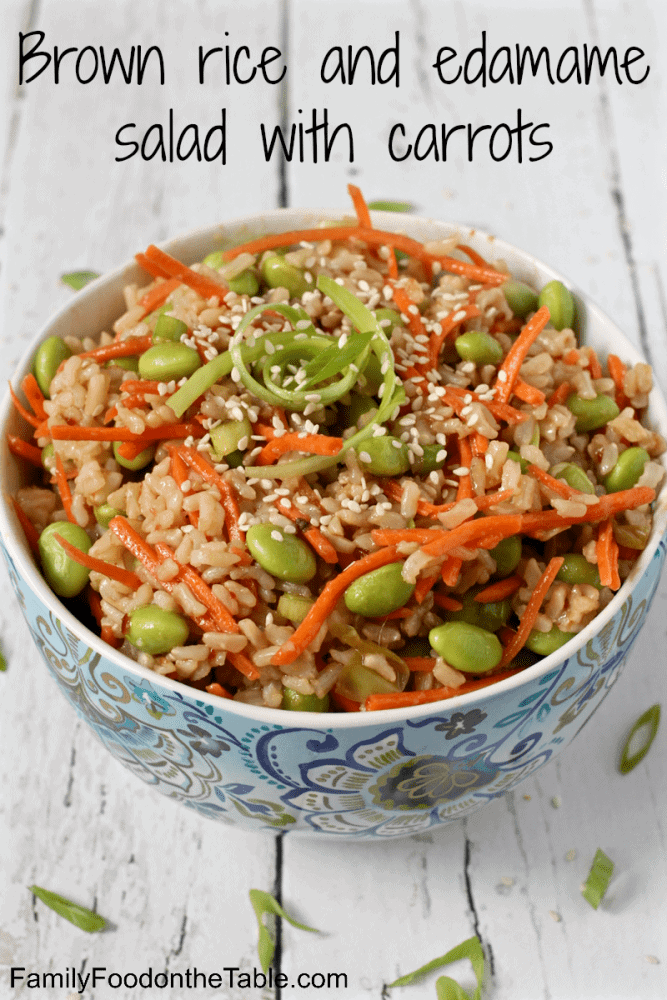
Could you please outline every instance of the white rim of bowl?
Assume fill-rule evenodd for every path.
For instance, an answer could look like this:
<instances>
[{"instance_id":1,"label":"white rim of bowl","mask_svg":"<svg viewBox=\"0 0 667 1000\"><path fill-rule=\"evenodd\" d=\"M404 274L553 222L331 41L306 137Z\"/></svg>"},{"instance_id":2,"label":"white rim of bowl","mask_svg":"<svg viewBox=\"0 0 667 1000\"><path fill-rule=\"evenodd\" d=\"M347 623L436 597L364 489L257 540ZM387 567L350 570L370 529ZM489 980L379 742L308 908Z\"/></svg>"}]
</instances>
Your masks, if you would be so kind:
<instances>
[{"instance_id":1,"label":"white rim of bowl","mask_svg":"<svg viewBox=\"0 0 667 1000\"><path fill-rule=\"evenodd\" d=\"M299 720L299 728L339 729L375 727L457 710L527 685L576 655L608 622L632 592L650 563L667 528L667 485L663 485L653 513L653 532L651 542L641 554L630 575L609 603L576 637L558 650L506 680L468 693L411 707L382 710L376 712L338 713L289 712L220 698L150 670L111 647L79 621L58 599L47 585L32 558L6 491L2 491L0 506L0 533L13 560L37 597L55 617L93 649L121 668L168 690L211 705L221 712L228 711L253 723L268 723L291 729ZM468 242L485 243L495 257L519 258L524 271L542 272L548 280L560 280L572 291L577 302L580 320L586 321L589 315L612 330L626 357L635 362L645 360L608 316L566 278L531 254L481 230L464 225L420 216L373 211L372 215L377 228L389 231L422 230L431 227L449 235L460 231ZM246 216L191 231L159 244L164 250L178 256L182 245L201 241L230 247L239 244L239 236L229 239L229 233L245 229L253 233L277 233L290 231L281 224L297 217L301 220L289 229L302 228L312 219L312 229L323 219L349 217L349 210L285 208ZM12 381L15 390L29 370L36 348L50 333L50 328L74 309L80 310L107 287L121 282L125 284L144 274L134 261L129 261L92 282L52 314L23 356ZM650 411L656 425L667 429L667 405L658 386L653 386ZM0 408L0 423L4 429L14 413L10 397L7 392ZM3 433L4 462L13 461ZM585 342L583 328L580 342Z\"/></svg>"}]
</instances>

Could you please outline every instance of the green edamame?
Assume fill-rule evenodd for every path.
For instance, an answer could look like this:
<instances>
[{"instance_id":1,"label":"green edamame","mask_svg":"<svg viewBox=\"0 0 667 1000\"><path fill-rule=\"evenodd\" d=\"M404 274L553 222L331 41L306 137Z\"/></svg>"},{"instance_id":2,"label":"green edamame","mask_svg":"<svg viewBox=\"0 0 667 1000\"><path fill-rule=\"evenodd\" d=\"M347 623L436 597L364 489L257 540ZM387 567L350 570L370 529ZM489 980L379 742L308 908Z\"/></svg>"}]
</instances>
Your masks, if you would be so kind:
<instances>
[{"instance_id":1,"label":"green edamame","mask_svg":"<svg viewBox=\"0 0 667 1000\"><path fill-rule=\"evenodd\" d=\"M188 327L186 323L172 316L163 315L158 316L154 329L152 338L154 344L166 341L178 342L184 334L188 333Z\"/></svg>"},{"instance_id":2,"label":"green edamame","mask_svg":"<svg viewBox=\"0 0 667 1000\"><path fill-rule=\"evenodd\" d=\"M417 475L421 476L426 475L443 467L446 461L447 455L446 450L442 445L436 444L426 444L422 446L423 448L423 455L415 457L412 467L412 472Z\"/></svg>"},{"instance_id":3,"label":"green edamame","mask_svg":"<svg viewBox=\"0 0 667 1000\"><path fill-rule=\"evenodd\" d=\"M620 411L615 401L611 397L601 394L592 399L582 399L575 393L568 397L566 405L576 417L575 429L579 433L597 430L618 416Z\"/></svg>"},{"instance_id":4,"label":"green edamame","mask_svg":"<svg viewBox=\"0 0 667 1000\"><path fill-rule=\"evenodd\" d=\"M414 637L406 641L404 646L398 651L398 655L404 658L418 657L425 658L431 656L432 652L429 640L425 637Z\"/></svg>"},{"instance_id":5,"label":"green edamame","mask_svg":"<svg viewBox=\"0 0 667 1000\"><path fill-rule=\"evenodd\" d=\"M635 486L643 473L644 468L650 457L647 451L640 447L629 447L620 454L614 466L604 479L604 484L608 493L630 489Z\"/></svg>"},{"instance_id":6,"label":"green edamame","mask_svg":"<svg viewBox=\"0 0 667 1000\"><path fill-rule=\"evenodd\" d=\"M111 520L123 512L115 508L107 502L95 507L93 512L97 522L102 527L107 529Z\"/></svg>"},{"instance_id":7,"label":"green edamame","mask_svg":"<svg viewBox=\"0 0 667 1000\"><path fill-rule=\"evenodd\" d=\"M595 494L595 489L589 478L583 469L575 464L563 462L553 466L550 471L552 476L563 480L574 489L587 494Z\"/></svg>"},{"instance_id":8,"label":"green edamame","mask_svg":"<svg viewBox=\"0 0 667 1000\"><path fill-rule=\"evenodd\" d=\"M305 695L286 687L283 692L283 698L281 706L283 710L305 712L327 712L329 709L329 698L328 694L321 698L317 697L315 694Z\"/></svg>"},{"instance_id":9,"label":"green edamame","mask_svg":"<svg viewBox=\"0 0 667 1000\"><path fill-rule=\"evenodd\" d=\"M575 315L575 304L572 295L562 282L555 280L546 284L539 293L538 302L540 307L545 306L549 309L551 324L558 330L572 327Z\"/></svg>"},{"instance_id":10,"label":"green edamame","mask_svg":"<svg viewBox=\"0 0 667 1000\"><path fill-rule=\"evenodd\" d=\"M113 448L114 458L119 465L132 471L136 471L146 467L153 460L156 449L156 445L151 445L138 454L134 459L128 459L122 456L119 452L119 448L122 442L113 442Z\"/></svg>"},{"instance_id":11,"label":"green edamame","mask_svg":"<svg viewBox=\"0 0 667 1000\"><path fill-rule=\"evenodd\" d=\"M614 536L619 545L623 545L627 547L639 550L643 550L647 545L651 530L650 526L641 525L618 524L614 521L613 528Z\"/></svg>"},{"instance_id":12,"label":"green edamame","mask_svg":"<svg viewBox=\"0 0 667 1000\"><path fill-rule=\"evenodd\" d=\"M54 335L45 340L38 349L34 359L33 368L35 377L42 392L46 398L50 398L50 385L61 363L71 356L72 352L62 338Z\"/></svg>"},{"instance_id":13,"label":"green edamame","mask_svg":"<svg viewBox=\"0 0 667 1000\"><path fill-rule=\"evenodd\" d=\"M127 357L120 357L107 362L105 367L117 367L121 369L138 373L138 358L135 356L129 356Z\"/></svg>"},{"instance_id":14,"label":"green edamame","mask_svg":"<svg viewBox=\"0 0 667 1000\"><path fill-rule=\"evenodd\" d=\"M300 623L307 615L314 602L312 599L293 594L282 593L278 601L277 608L278 613L294 623Z\"/></svg>"},{"instance_id":15,"label":"green edamame","mask_svg":"<svg viewBox=\"0 0 667 1000\"><path fill-rule=\"evenodd\" d=\"M474 362L476 365L497 364L503 359L503 350L499 342L488 333L481 331L469 331L456 338L454 347L462 360Z\"/></svg>"},{"instance_id":16,"label":"green edamame","mask_svg":"<svg viewBox=\"0 0 667 1000\"><path fill-rule=\"evenodd\" d=\"M244 416L242 420L227 421L211 429L210 434L212 445L217 457L223 458L238 450L245 450L248 446L252 432L252 427L248 418ZM243 444L242 448L238 447Z\"/></svg>"},{"instance_id":17,"label":"green edamame","mask_svg":"<svg viewBox=\"0 0 667 1000\"><path fill-rule=\"evenodd\" d=\"M531 287L524 282L509 280L502 284L501 289L505 297L507 304L515 315L524 318L531 312L537 311L538 305L538 295Z\"/></svg>"},{"instance_id":18,"label":"green edamame","mask_svg":"<svg viewBox=\"0 0 667 1000\"><path fill-rule=\"evenodd\" d=\"M375 475L388 476L396 476L407 472L409 468L409 454L407 445L391 435L384 435L367 439L358 448L359 461L365 469Z\"/></svg>"},{"instance_id":19,"label":"green edamame","mask_svg":"<svg viewBox=\"0 0 667 1000\"><path fill-rule=\"evenodd\" d=\"M236 450L226 455L224 460L229 468L237 468L242 465L246 453Z\"/></svg>"},{"instance_id":20,"label":"green edamame","mask_svg":"<svg viewBox=\"0 0 667 1000\"><path fill-rule=\"evenodd\" d=\"M496 570L495 575L502 578L509 576L513 573L520 561L522 552L522 544L520 536L514 536L503 539L490 552L491 557L496 561Z\"/></svg>"},{"instance_id":21,"label":"green edamame","mask_svg":"<svg viewBox=\"0 0 667 1000\"><path fill-rule=\"evenodd\" d=\"M181 614L151 605L137 608L129 614L129 626L125 634L128 641L141 651L153 655L160 655L168 652L174 647L184 645L189 635L189 626L187 621Z\"/></svg>"},{"instance_id":22,"label":"green edamame","mask_svg":"<svg viewBox=\"0 0 667 1000\"><path fill-rule=\"evenodd\" d=\"M251 269L246 269L234 278L229 279L228 283L230 290L237 294L242 295L255 296L259 290L259 283L256 273Z\"/></svg>"},{"instance_id":23,"label":"green edamame","mask_svg":"<svg viewBox=\"0 0 667 1000\"><path fill-rule=\"evenodd\" d=\"M510 598L492 602L479 602L474 599L483 587L477 586L470 589L459 597L463 607L457 611L440 611L440 616L449 622L463 622L477 626L491 632L496 632L507 623L511 613L511 602Z\"/></svg>"},{"instance_id":24,"label":"green edamame","mask_svg":"<svg viewBox=\"0 0 667 1000\"><path fill-rule=\"evenodd\" d=\"M260 268L263 279L270 288L284 287L292 298L299 298L307 291L311 290L314 286L313 282L306 279L304 271L288 262L279 254L272 254L264 258Z\"/></svg>"},{"instance_id":25,"label":"green edamame","mask_svg":"<svg viewBox=\"0 0 667 1000\"><path fill-rule=\"evenodd\" d=\"M533 629L529 635L525 645L531 651L542 656L547 656L559 649L567 642L573 638L574 633L569 633L561 631L555 624L549 632L543 632Z\"/></svg>"},{"instance_id":26,"label":"green edamame","mask_svg":"<svg viewBox=\"0 0 667 1000\"><path fill-rule=\"evenodd\" d=\"M371 695L381 693L393 693L401 689L397 683L388 680L379 674L362 664L360 655L344 666L336 684L336 691L351 700L362 703Z\"/></svg>"},{"instance_id":27,"label":"green edamame","mask_svg":"<svg viewBox=\"0 0 667 1000\"><path fill-rule=\"evenodd\" d=\"M54 535L59 534L68 542L86 554L92 543L86 531L78 525L65 521L59 521L50 524L43 530L39 538L39 553L44 575L51 589L60 597L71 598L80 593L88 583L89 570L72 559L56 539Z\"/></svg>"},{"instance_id":28,"label":"green edamame","mask_svg":"<svg viewBox=\"0 0 667 1000\"><path fill-rule=\"evenodd\" d=\"M568 553L563 556L563 563L557 574L556 578L570 585L583 584L588 584L600 589L601 585L598 567L588 562L583 554L575 553Z\"/></svg>"},{"instance_id":29,"label":"green edamame","mask_svg":"<svg viewBox=\"0 0 667 1000\"><path fill-rule=\"evenodd\" d=\"M317 570L315 557L310 547L301 539L270 523L251 525L246 536L246 543L252 556L266 571L279 579L296 583L305 583L314 577Z\"/></svg>"},{"instance_id":30,"label":"green edamame","mask_svg":"<svg viewBox=\"0 0 667 1000\"><path fill-rule=\"evenodd\" d=\"M415 584L408 583L402 578L403 561L383 566L360 577L349 585L344 594L345 606L352 612L367 617L378 617L386 615L404 606L412 596Z\"/></svg>"},{"instance_id":31,"label":"green edamame","mask_svg":"<svg viewBox=\"0 0 667 1000\"><path fill-rule=\"evenodd\" d=\"M378 402L371 396L358 393L352 393L350 397L350 405L345 409L346 427L364 427L372 418L372 414L376 413L378 408Z\"/></svg>"},{"instance_id":32,"label":"green edamame","mask_svg":"<svg viewBox=\"0 0 667 1000\"><path fill-rule=\"evenodd\" d=\"M503 653L503 648L497 637L486 629L464 622L449 622L430 630L429 637L430 645L453 667L467 673L485 673L495 668L500 663Z\"/></svg>"},{"instance_id":33,"label":"green edamame","mask_svg":"<svg viewBox=\"0 0 667 1000\"><path fill-rule=\"evenodd\" d=\"M143 353L139 359L138 371L142 378L167 382L191 376L201 366L201 360L197 351L180 342L165 341L157 344Z\"/></svg>"},{"instance_id":34,"label":"green edamame","mask_svg":"<svg viewBox=\"0 0 667 1000\"><path fill-rule=\"evenodd\" d=\"M221 248L210 253L203 259L203 263L215 270L219 270L225 263L224 256L224 252Z\"/></svg>"}]
</instances>

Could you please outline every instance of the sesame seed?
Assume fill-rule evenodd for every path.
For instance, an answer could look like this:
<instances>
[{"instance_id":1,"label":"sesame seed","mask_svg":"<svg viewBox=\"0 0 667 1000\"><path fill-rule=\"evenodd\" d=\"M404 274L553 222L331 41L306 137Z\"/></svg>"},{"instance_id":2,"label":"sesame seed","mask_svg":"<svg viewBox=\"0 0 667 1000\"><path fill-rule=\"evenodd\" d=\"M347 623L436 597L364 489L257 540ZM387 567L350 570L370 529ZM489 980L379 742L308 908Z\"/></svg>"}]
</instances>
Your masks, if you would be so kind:
<instances>
[{"instance_id":1,"label":"sesame seed","mask_svg":"<svg viewBox=\"0 0 667 1000\"><path fill-rule=\"evenodd\" d=\"M302 319L297 321L295 328L298 330L303 330L308 329L312 324L310 320Z\"/></svg>"},{"instance_id":2,"label":"sesame seed","mask_svg":"<svg viewBox=\"0 0 667 1000\"><path fill-rule=\"evenodd\" d=\"M460 476L464 476L468 474L470 470L465 467L461 466L452 470L453 475Z\"/></svg>"},{"instance_id":3,"label":"sesame seed","mask_svg":"<svg viewBox=\"0 0 667 1000\"><path fill-rule=\"evenodd\" d=\"M503 382L503 383L507 381L507 373L502 369L500 369L497 374L497 377L498 381Z\"/></svg>"},{"instance_id":4,"label":"sesame seed","mask_svg":"<svg viewBox=\"0 0 667 1000\"><path fill-rule=\"evenodd\" d=\"M452 317L452 321L457 323L462 321L466 318L467 314L465 310L460 310Z\"/></svg>"},{"instance_id":5,"label":"sesame seed","mask_svg":"<svg viewBox=\"0 0 667 1000\"><path fill-rule=\"evenodd\" d=\"M240 373L236 367L233 367L230 374L233 381L237 383L241 382L241 377Z\"/></svg>"},{"instance_id":6,"label":"sesame seed","mask_svg":"<svg viewBox=\"0 0 667 1000\"><path fill-rule=\"evenodd\" d=\"M272 531L270 537L274 540L280 542L284 540L281 532L277 530L273 530L275 531Z\"/></svg>"},{"instance_id":7,"label":"sesame seed","mask_svg":"<svg viewBox=\"0 0 667 1000\"><path fill-rule=\"evenodd\" d=\"M552 807L556 809L561 807L562 801L560 797L561 796L555 795L557 796L552 797L551 802Z\"/></svg>"},{"instance_id":8,"label":"sesame seed","mask_svg":"<svg viewBox=\"0 0 667 1000\"><path fill-rule=\"evenodd\" d=\"M646 955L645 958L646 961L651 964L656 965L660 964L660 961L656 956L652 955Z\"/></svg>"},{"instance_id":9,"label":"sesame seed","mask_svg":"<svg viewBox=\"0 0 667 1000\"><path fill-rule=\"evenodd\" d=\"M359 454L359 457L361 461L367 464L371 464L371 458L370 454L364 451Z\"/></svg>"}]
</instances>

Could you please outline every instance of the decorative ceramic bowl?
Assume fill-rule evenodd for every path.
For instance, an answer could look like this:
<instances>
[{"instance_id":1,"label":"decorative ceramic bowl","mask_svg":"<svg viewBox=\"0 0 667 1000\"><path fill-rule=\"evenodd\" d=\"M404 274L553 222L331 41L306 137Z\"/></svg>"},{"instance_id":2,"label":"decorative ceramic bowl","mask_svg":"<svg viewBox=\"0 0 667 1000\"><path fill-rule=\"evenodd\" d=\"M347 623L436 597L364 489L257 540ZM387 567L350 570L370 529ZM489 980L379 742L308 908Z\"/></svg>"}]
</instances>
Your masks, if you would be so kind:
<instances>
[{"instance_id":1,"label":"decorative ceramic bowl","mask_svg":"<svg viewBox=\"0 0 667 1000\"><path fill-rule=\"evenodd\" d=\"M24 481L25 471L7 450L3 433L0 541L14 589L36 645L59 688L113 756L148 785L208 817L253 829L365 838L403 836L460 818L514 787L557 754L580 731L617 680L649 609L665 556L666 495L657 501L652 539L628 579L604 611L562 649L515 676L486 689L419 707L366 714L287 713L220 699L155 674L110 648L69 613L47 586L33 560L8 498ZM55 315L40 334L16 377L17 386L28 369L37 344L52 334L96 335L124 310L122 286L141 277L136 265L131 264L91 284ZM233 245L259 234L303 228L338 213L325 210L282 210L197 232L173 241L165 248L187 263L199 260L214 248ZM503 257L516 277L540 285L560 276L525 253L480 232L413 217L375 213L379 228L399 229L421 240L445 237L458 230L465 242L487 257ZM611 350L630 362L642 360L613 324L597 307L578 295L579 336L605 354ZM650 409L653 427L667 429L667 410L657 390ZM7 399L2 410L3 431L25 431Z\"/></svg>"}]
</instances>

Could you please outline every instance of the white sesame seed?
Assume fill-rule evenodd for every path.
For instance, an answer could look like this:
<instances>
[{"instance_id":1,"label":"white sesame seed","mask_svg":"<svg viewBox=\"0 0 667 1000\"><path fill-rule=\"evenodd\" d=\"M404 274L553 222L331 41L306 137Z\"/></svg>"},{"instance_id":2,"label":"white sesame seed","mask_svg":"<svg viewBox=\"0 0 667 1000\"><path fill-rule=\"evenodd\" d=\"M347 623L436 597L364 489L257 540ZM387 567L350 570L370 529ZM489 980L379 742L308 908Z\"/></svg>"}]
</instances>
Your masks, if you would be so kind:
<instances>
[{"instance_id":1,"label":"white sesame seed","mask_svg":"<svg viewBox=\"0 0 667 1000\"><path fill-rule=\"evenodd\" d=\"M500 369L497 374L497 377L498 381L503 382L503 383L507 381L507 373L502 369Z\"/></svg>"},{"instance_id":2,"label":"white sesame seed","mask_svg":"<svg viewBox=\"0 0 667 1000\"><path fill-rule=\"evenodd\" d=\"M273 531L272 530L270 537L274 540L280 542L284 541L283 540L283 536L281 532L277 530Z\"/></svg>"},{"instance_id":3,"label":"white sesame seed","mask_svg":"<svg viewBox=\"0 0 667 1000\"><path fill-rule=\"evenodd\" d=\"M302 319L297 321L295 328L298 330L304 330L309 329L312 324L310 320Z\"/></svg>"},{"instance_id":4,"label":"white sesame seed","mask_svg":"<svg viewBox=\"0 0 667 1000\"><path fill-rule=\"evenodd\" d=\"M364 451L359 454L359 457L361 461L367 464L371 464L371 458L370 454Z\"/></svg>"},{"instance_id":5,"label":"white sesame seed","mask_svg":"<svg viewBox=\"0 0 667 1000\"><path fill-rule=\"evenodd\" d=\"M660 964L660 961L656 956L652 955L646 955L645 958L646 961L651 964L656 965Z\"/></svg>"}]
</instances>

